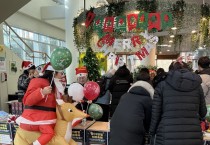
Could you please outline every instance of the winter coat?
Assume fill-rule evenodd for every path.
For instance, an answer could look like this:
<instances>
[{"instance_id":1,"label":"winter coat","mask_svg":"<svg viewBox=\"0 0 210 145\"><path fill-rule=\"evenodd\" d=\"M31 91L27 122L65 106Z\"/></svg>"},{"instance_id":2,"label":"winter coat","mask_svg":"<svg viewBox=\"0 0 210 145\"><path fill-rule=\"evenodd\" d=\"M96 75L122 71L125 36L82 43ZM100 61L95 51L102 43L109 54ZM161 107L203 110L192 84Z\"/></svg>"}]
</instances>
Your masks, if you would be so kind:
<instances>
[{"instance_id":1,"label":"winter coat","mask_svg":"<svg viewBox=\"0 0 210 145\"><path fill-rule=\"evenodd\" d=\"M127 92L131 85L132 82L133 84L133 79L131 73L130 75L130 71L126 68L125 64L124 66L120 67L115 73L113 77L111 78L109 86L109 89L112 95L111 108L110 113L111 117L114 112L117 106L122 95Z\"/></svg>"},{"instance_id":2,"label":"winter coat","mask_svg":"<svg viewBox=\"0 0 210 145\"><path fill-rule=\"evenodd\" d=\"M27 74L24 73L20 75L18 81L18 90L24 92L26 92L27 89L31 79L29 78Z\"/></svg>"},{"instance_id":3,"label":"winter coat","mask_svg":"<svg viewBox=\"0 0 210 145\"><path fill-rule=\"evenodd\" d=\"M56 120L56 97L54 92L44 96L42 95L41 90L45 87L50 86L50 82L46 79L40 78L35 78L33 79L32 79L25 94L23 99L23 103L25 107L23 114L19 118L18 122L20 123L27 124L35 125L46 124L55 124Z\"/></svg>"},{"instance_id":4,"label":"winter coat","mask_svg":"<svg viewBox=\"0 0 210 145\"><path fill-rule=\"evenodd\" d=\"M170 71L165 81L163 81L156 87L153 101L152 110L152 115L150 131L153 136L156 132L156 141L155 145L202 145L203 143L202 134L200 124L200 118L205 117L207 111L205 101L201 84L202 81L199 75L192 73L185 69L174 71Z\"/></svg>"},{"instance_id":5,"label":"winter coat","mask_svg":"<svg viewBox=\"0 0 210 145\"><path fill-rule=\"evenodd\" d=\"M206 103L208 106L210 103L210 68L206 68L208 69L204 69L203 71L199 72L200 76L202 80L202 85L201 83L203 90L204 94Z\"/></svg>"},{"instance_id":6,"label":"winter coat","mask_svg":"<svg viewBox=\"0 0 210 145\"><path fill-rule=\"evenodd\" d=\"M144 81L139 81L132 85L131 87L127 93L123 95L114 113L110 123L110 139L109 144L112 145L144 145L143 142L145 132L149 130L151 115L152 99L150 98L154 95L154 90L152 86L148 83Z\"/></svg>"}]
</instances>

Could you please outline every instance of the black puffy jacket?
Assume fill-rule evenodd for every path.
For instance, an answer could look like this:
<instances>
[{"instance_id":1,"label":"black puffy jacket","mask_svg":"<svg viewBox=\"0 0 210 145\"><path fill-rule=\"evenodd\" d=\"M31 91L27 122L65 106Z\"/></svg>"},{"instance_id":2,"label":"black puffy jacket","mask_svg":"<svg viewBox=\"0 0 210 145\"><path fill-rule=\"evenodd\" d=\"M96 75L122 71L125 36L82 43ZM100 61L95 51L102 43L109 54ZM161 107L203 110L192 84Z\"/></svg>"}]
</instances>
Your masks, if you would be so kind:
<instances>
[{"instance_id":1,"label":"black puffy jacket","mask_svg":"<svg viewBox=\"0 0 210 145\"><path fill-rule=\"evenodd\" d=\"M154 90L152 86L148 83L143 81L138 81L134 85L133 84L131 89L129 89L129 92L123 95L117 107L111 120L110 127L110 139L109 144L112 145L144 145L143 142L144 135L146 131L148 132L150 124L151 114L152 101L151 96L153 96L154 92Z\"/></svg>"},{"instance_id":2,"label":"black puffy jacket","mask_svg":"<svg viewBox=\"0 0 210 145\"><path fill-rule=\"evenodd\" d=\"M155 90L154 98L152 108L152 116L150 130L151 134L156 134L156 141L155 145L203 145L202 138L202 133L200 125L200 118L205 117L207 111L204 97L201 85L201 80L200 76L182 68L181 70L169 72L168 76L167 76L166 80L160 83Z\"/></svg>"},{"instance_id":3,"label":"black puffy jacket","mask_svg":"<svg viewBox=\"0 0 210 145\"><path fill-rule=\"evenodd\" d=\"M109 85L109 89L112 95L111 108L110 113L110 115L111 117L114 112L117 106L122 95L127 92L131 85L132 82L133 84L133 79L131 73L130 75L130 71L126 68L125 64L124 66L120 67L115 73L113 77L111 79Z\"/></svg>"},{"instance_id":4,"label":"black puffy jacket","mask_svg":"<svg viewBox=\"0 0 210 145\"><path fill-rule=\"evenodd\" d=\"M20 75L18 79L18 90L24 92L25 93L27 89L31 79L29 78L27 74L24 73Z\"/></svg>"}]
</instances>

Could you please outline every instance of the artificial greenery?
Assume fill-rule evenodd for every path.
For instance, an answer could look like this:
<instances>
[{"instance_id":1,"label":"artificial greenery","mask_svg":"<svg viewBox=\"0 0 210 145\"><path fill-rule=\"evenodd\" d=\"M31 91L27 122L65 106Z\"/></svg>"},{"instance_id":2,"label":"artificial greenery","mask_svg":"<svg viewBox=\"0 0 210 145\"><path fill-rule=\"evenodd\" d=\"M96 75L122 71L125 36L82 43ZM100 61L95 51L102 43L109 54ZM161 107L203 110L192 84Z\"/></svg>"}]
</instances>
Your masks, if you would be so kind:
<instances>
[{"instance_id":1,"label":"artificial greenery","mask_svg":"<svg viewBox=\"0 0 210 145\"><path fill-rule=\"evenodd\" d=\"M141 11L143 11L151 13L155 13L157 11L158 5L157 1L155 0L148 0L150 1L146 0L139 0L138 2L137 0L137 5L136 10Z\"/></svg>"},{"instance_id":2,"label":"artificial greenery","mask_svg":"<svg viewBox=\"0 0 210 145\"><path fill-rule=\"evenodd\" d=\"M100 77L100 73L99 62L96 56L95 52L92 52L94 51L90 48L92 47L88 47L86 51L85 58L84 56L83 62L86 67L87 67L88 73L88 79L91 81L95 81Z\"/></svg>"},{"instance_id":3,"label":"artificial greenery","mask_svg":"<svg viewBox=\"0 0 210 145\"><path fill-rule=\"evenodd\" d=\"M110 16L118 16L122 14L123 14L124 10L124 8L125 2L121 2L117 3L111 3L105 7L107 7L107 15Z\"/></svg>"},{"instance_id":4,"label":"artificial greenery","mask_svg":"<svg viewBox=\"0 0 210 145\"><path fill-rule=\"evenodd\" d=\"M201 16L208 19L210 16L210 8L209 4L205 3L206 4L202 4L201 7Z\"/></svg>"},{"instance_id":5,"label":"artificial greenery","mask_svg":"<svg viewBox=\"0 0 210 145\"><path fill-rule=\"evenodd\" d=\"M134 71L133 76L136 81L136 78L142 68L146 68L150 70L155 70L156 71L157 70L157 66L155 66L147 65L149 66L141 65L137 67Z\"/></svg>"}]
</instances>

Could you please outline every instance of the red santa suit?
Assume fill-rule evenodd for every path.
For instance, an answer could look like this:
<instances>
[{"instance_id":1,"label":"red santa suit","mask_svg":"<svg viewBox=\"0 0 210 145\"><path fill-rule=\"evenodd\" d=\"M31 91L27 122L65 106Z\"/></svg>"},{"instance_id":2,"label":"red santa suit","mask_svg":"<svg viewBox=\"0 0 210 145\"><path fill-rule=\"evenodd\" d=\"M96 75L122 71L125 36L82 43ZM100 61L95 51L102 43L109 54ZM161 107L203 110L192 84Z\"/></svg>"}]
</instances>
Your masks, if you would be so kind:
<instances>
[{"instance_id":1,"label":"red santa suit","mask_svg":"<svg viewBox=\"0 0 210 145\"><path fill-rule=\"evenodd\" d=\"M23 103L25 106L25 108L22 115L16 121L20 124L20 128L30 131L39 131L41 132L41 136L34 142L33 141L33 145L44 145L48 143L52 138L54 135L54 128L56 121L56 99L58 94L60 94L61 93L56 94L58 89L53 90L51 94L45 95L42 94L42 89L45 87L50 86L50 82L46 79L42 78L36 78L32 79L28 87L26 94L25 94L23 99ZM61 96L63 95L59 95L59 99Z\"/></svg>"}]
</instances>

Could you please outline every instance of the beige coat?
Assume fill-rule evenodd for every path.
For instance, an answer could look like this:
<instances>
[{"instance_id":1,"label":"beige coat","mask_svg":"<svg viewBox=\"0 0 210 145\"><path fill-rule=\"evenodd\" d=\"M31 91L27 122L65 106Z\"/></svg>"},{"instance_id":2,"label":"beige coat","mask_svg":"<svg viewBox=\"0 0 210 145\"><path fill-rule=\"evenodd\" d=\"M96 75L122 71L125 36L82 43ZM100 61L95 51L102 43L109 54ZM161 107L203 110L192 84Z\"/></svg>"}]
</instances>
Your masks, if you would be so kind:
<instances>
[{"instance_id":1,"label":"beige coat","mask_svg":"<svg viewBox=\"0 0 210 145\"><path fill-rule=\"evenodd\" d=\"M204 74L199 75L201 76L202 80L202 85L201 83L203 90L204 94L206 103L206 105L209 105L210 103L210 75Z\"/></svg>"}]
</instances>

